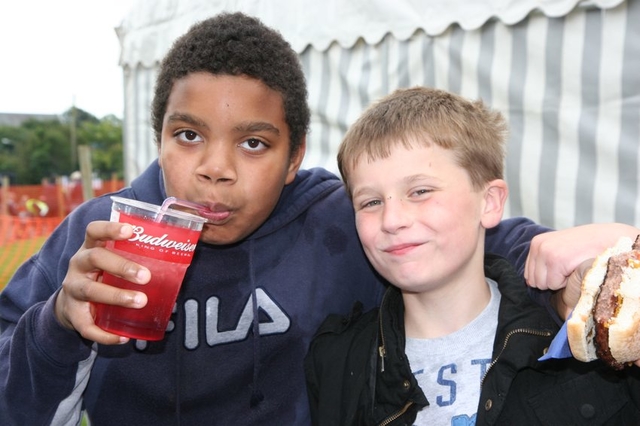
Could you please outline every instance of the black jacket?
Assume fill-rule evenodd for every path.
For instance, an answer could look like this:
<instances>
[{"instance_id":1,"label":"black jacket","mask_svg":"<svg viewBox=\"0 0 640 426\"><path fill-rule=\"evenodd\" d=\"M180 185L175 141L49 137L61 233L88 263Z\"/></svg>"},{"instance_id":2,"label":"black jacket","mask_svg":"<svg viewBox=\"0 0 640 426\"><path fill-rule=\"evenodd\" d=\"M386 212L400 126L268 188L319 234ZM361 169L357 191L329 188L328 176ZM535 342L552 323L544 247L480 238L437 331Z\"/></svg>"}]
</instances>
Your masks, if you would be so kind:
<instances>
[{"instance_id":1,"label":"black jacket","mask_svg":"<svg viewBox=\"0 0 640 426\"><path fill-rule=\"evenodd\" d=\"M640 425L640 369L634 366L618 373L599 362L581 363L572 358L538 361L559 329L545 309L530 300L524 283L507 261L496 256L487 255L485 261L485 275L498 283L501 296L498 325L493 348L493 360L484 377L475 425ZM404 352L404 308L401 293L396 287L389 287L380 308L363 314L357 304L349 317L333 315L327 318L317 332L305 361L305 366L313 425L411 425L418 411L429 404L413 375Z\"/></svg>"}]
</instances>

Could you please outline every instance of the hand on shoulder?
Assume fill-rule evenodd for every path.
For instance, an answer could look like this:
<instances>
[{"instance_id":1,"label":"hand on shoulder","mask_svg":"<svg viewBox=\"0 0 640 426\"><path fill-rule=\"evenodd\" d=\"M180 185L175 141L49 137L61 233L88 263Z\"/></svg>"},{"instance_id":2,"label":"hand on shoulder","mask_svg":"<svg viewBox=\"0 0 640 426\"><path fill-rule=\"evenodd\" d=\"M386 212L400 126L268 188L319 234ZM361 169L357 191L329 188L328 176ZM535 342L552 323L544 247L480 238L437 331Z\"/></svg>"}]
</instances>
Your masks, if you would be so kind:
<instances>
[{"instance_id":1,"label":"hand on shoulder","mask_svg":"<svg viewBox=\"0 0 640 426\"><path fill-rule=\"evenodd\" d=\"M640 233L640 229L633 226L619 223L610 223L606 224L590 224L539 234L532 239L530 250L525 266L525 280L529 286L543 290L557 290L566 286L568 278L577 267L585 260L592 259L609 247L615 245L619 238L625 236L634 239Z\"/></svg>"}]
</instances>

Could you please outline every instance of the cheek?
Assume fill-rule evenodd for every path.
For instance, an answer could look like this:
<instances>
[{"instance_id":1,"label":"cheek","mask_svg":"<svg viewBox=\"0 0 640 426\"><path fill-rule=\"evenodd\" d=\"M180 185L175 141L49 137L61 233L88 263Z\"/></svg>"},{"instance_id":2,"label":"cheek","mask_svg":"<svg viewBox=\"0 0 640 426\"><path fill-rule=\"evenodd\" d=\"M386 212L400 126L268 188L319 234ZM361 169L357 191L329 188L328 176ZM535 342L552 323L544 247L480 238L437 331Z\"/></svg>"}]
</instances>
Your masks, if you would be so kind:
<instances>
[{"instance_id":1,"label":"cheek","mask_svg":"<svg viewBox=\"0 0 640 426\"><path fill-rule=\"evenodd\" d=\"M251 207L256 211L265 212L267 215L270 214L280 198L285 182L284 176L269 179L267 174L255 174L253 175L245 174L248 178L244 179L244 183L242 186L242 190L246 197Z\"/></svg>"},{"instance_id":2,"label":"cheek","mask_svg":"<svg viewBox=\"0 0 640 426\"><path fill-rule=\"evenodd\" d=\"M458 222L462 220L467 220L471 219L475 220L478 216L479 207L477 202L474 197L471 197L467 194L460 194L458 195L454 195L446 200L440 200L436 207L443 217L449 222Z\"/></svg>"},{"instance_id":3,"label":"cheek","mask_svg":"<svg viewBox=\"0 0 640 426\"><path fill-rule=\"evenodd\" d=\"M180 167L176 161L173 161L165 156L161 163L163 179L167 196L175 196L183 199L186 195L182 193L184 188L182 188L188 181L189 183L190 168L186 167Z\"/></svg>"},{"instance_id":4,"label":"cheek","mask_svg":"<svg viewBox=\"0 0 640 426\"><path fill-rule=\"evenodd\" d=\"M360 240L363 246L366 248L370 247L372 245L374 237L373 228L373 224L370 217L364 218L360 215L356 215L356 229Z\"/></svg>"}]
</instances>

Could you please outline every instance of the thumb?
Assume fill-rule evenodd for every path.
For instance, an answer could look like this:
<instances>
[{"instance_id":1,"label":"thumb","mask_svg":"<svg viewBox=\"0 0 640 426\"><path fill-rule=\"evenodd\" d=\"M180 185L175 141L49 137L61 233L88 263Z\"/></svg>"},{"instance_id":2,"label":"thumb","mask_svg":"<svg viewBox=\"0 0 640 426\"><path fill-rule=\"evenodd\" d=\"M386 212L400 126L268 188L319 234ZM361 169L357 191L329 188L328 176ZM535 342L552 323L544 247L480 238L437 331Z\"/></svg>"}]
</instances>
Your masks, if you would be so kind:
<instances>
[{"instance_id":1,"label":"thumb","mask_svg":"<svg viewBox=\"0 0 640 426\"><path fill-rule=\"evenodd\" d=\"M583 279L592 265L593 259L584 261L571 273L567 279L567 284L563 290L562 301L571 311L578 303L581 293Z\"/></svg>"}]
</instances>

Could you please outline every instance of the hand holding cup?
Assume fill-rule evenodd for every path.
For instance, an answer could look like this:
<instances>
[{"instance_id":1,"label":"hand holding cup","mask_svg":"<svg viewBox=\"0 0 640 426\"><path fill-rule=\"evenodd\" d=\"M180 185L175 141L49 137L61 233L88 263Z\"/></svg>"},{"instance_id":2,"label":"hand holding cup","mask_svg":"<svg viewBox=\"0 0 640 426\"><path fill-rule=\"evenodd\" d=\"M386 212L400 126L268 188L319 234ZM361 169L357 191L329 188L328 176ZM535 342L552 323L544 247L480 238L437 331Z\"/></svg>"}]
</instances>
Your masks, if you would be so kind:
<instances>
[{"instance_id":1,"label":"hand holding cup","mask_svg":"<svg viewBox=\"0 0 640 426\"><path fill-rule=\"evenodd\" d=\"M148 269L105 249L106 240L126 240L134 234L132 225L103 221L94 221L87 226L84 243L70 260L68 270L56 299L55 315L63 326L77 331L86 339L103 344L118 344L126 342L128 338L106 332L95 325L93 317L93 302L113 304L133 309L142 308L147 302L146 295L137 289L133 290L122 289L101 283L102 271L108 271L138 285L145 285L151 277Z\"/></svg>"},{"instance_id":2,"label":"hand holding cup","mask_svg":"<svg viewBox=\"0 0 640 426\"><path fill-rule=\"evenodd\" d=\"M161 206L113 196L111 222L98 221L89 224L83 245L70 261L69 269L56 303L56 315L62 324L78 331L84 338L105 344L125 343L130 338L153 340L162 339L183 278L190 261L205 220L199 216L169 209L172 204L196 209L201 206L171 197Z\"/></svg>"}]
</instances>

